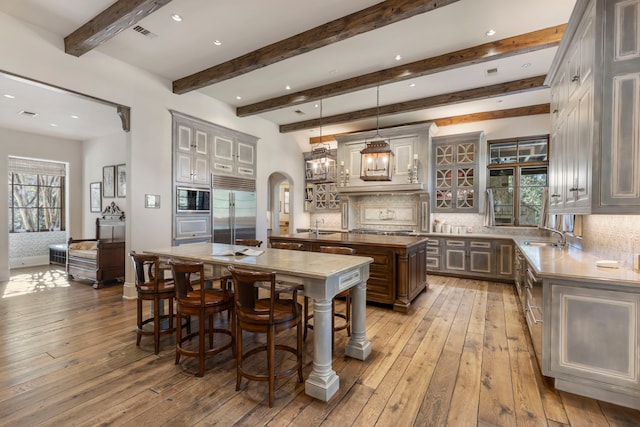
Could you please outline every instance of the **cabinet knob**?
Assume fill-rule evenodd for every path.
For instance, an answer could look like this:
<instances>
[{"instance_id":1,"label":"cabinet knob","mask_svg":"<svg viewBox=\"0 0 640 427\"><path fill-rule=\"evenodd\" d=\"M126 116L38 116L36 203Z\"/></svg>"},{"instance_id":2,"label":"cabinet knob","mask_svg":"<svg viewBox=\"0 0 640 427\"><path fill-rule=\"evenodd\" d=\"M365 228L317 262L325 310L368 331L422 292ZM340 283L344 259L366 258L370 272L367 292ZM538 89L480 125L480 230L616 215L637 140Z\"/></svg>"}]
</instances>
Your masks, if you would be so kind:
<instances>
[{"instance_id":1,"label":"cabinet knob","mask_svg":"<svg viewBox=\"0 0 640 427\"><path fill-rule=\"evenodd\" d=\"M584 191L584 189L583 188L573 187L575 188L571 188L567 191L571 192L575 192Z\"/></svg>"},{"instance_id":2,"label":"cabinet knob","mask_svg":"<svg viewBox=\"0 0 640 427\"><path fill-rule=\"evenodd\" d=\"M554 109L553 112L554 114L558 112L558 109Z\"/></svg>"},{"instance_id":3,"label":"cabinet knob","mask_svg":"<svg viewBox=\"0 0 640 427\"><path fill-rule=\"evenodd\" d=\"M550 196L555 198L560 197L560 194L553 194Z\"/></svg>"},{"instance_id":4,"label":"cabinet knob","mask_svg":"<svg viewBox=\"0 0 640 427\"><path fill-rule=\"evenodd\" d=\"M571 79L572 82L577 82L579 79L580 78L579 75L574 75Z\"/></svg>"}]
</instances>

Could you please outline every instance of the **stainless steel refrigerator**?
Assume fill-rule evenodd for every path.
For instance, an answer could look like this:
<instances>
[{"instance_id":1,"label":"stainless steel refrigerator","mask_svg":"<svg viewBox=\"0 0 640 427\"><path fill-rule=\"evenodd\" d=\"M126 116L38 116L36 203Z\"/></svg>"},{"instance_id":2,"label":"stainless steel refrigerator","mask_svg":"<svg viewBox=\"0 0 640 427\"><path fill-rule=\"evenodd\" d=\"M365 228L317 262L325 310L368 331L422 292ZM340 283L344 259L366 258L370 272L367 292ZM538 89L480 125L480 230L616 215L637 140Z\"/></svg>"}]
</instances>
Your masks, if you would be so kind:
<instances>
[{"instance_id":1,"label":"stainless steel refrigerator","mask_svg":"<svg viewBox=\"0 0 640 427\"><path fill-rule=\"evenodd\" d=\"M223 188L217 188L213 187L213 206L212 219L213 243L235 244L236 239L256 239L256 195L255 191L236 190Z\"/></svg>"}]
</instances>

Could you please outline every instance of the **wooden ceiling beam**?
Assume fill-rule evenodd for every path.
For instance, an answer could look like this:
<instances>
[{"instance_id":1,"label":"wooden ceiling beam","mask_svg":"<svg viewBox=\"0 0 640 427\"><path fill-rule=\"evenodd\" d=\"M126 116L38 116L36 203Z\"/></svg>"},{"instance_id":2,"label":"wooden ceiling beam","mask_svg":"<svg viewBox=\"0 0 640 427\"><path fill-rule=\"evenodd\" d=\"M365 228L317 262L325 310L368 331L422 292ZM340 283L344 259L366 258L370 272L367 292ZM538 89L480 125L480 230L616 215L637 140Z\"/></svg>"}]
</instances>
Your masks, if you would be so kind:
<instances>
[{"instance_id":1,"label":"wooden ceiling beam","mask_svg":"<svg viewBox=\"0 0 640 427\"><path fill-rule=\"evenodd\" d=\"M550 114L550 104L547 103L521 107L460 115L406 123L399 125L395 125L387 128L415 125L429 123L433 122L440 127L469 123L491 120L537 115L546 114ZM313 144L331 142L335 142L335 136L346 135L355 132L348 132L336 134L323 135L321 141L319 137L311 137L308 143ZM376 129L363 129L356 132L363 132L375 130ZM380 129L385 129L388 127L384 127Z\"/></svg>"},{"instance_id":2,"label":"wooden ceiling beam","mask_svg":"<svg viewBox=\"0 0 640 427\"><path fill-rule=\"evenodd\" d=\"M174 81L173 86L173 93L181 94L208 86L229 79L233 78L272 64L349 38L453 3L460 0L388 0L298 34L263 47L236 58Z\"/></svg>"},{"instance_id":3,"label":"wooden ceiling beam","mask_svg":"<svg viewBox=\"0 0 640 427\"><path fill-rule=\"evenodd\" d=\"M281 133L293 132L317 127L321 124L325 126L355 121L372 117L392 115L459 103L475 101L506 95L511 95L546 88L544 85L545 75L477 88L455 92L414 100L335 115L282 125L279 128Z\"/></svg>"},{"instance_id":4,"label":"wooden ceiling beam","mask_svg":"<svg viewBox=\"0 0 640 427\"><path fill-rule=\"evenodd\" d=\"M131 27L141 20L161 7L169 3L172 0L118 0L106 9L64 38L65 50L66 53L79 57L112 38L122 31Z\"/></svg>"},{"instance_id":5,"label":"wooden ceiling beam","mask_svg":"<svg viewBox=\"0 0 640 427\"><path fill-rule=\"evenodd\" d=\"M329 97L336 96L381 85L393 83L462 67L486 62L556 46L559 44L567 24L564 24L532 32L448 53L442 55L379 71L328 84L244 106L238 107L236 111L237 116L242 117L258 114L278 109L285 108Z\"/></svg>"}]
</instances>

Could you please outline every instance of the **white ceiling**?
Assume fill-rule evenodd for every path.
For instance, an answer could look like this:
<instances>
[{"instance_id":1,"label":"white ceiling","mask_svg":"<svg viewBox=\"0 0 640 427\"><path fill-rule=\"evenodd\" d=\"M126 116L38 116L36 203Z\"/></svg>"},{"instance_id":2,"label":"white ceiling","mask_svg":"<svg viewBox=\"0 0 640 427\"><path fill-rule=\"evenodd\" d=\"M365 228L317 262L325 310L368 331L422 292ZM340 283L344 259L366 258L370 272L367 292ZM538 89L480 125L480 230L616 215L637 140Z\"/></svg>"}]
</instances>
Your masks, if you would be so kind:
<instances>
[{"instance_id":1,"label":"white ceiling","mask_svg":"<svg viewBox=\"0 0 640 427\"><path fill-rule=\"evenodd\" d=\"M259 69L250 73L203 88L201 92L236 107L287 94L286 85L294 92L423 59L453 51L565 23L569 17L576 0L461 0L440 8ZM237 57L272 43L373 5L380 0L235 0L174 0L138 23L157 36L144 36L129 28L95 50L151 72L172 81ZM549 69L556 47L426 76L380 87L380 105L388 104L541 75ZM13 92L15 99L0 98L0 126L24 129L35 120L16 115L19 108L36 111L43 122L55 119L69 127L69 134L61 135L62 127L41 126L33 131L86 140L105 130L84 112L82 119L62 120L77 111L94 111L86 106L73 106L81 99L75 96L66 102L62 94L37 88L45 93L34 94L36 89L7 78L0 78L0 94ZM3 0L0 4L1 11L51 31L63 38L114 2L109 0ZM381 126L550 102L548 89L379 118ZM324 99L323 117L376 106L376 88ZM263 113L262 117L279 125L318 118L320 113L314 102ZM323 133L352 131L375 127L377 120L373 118L352 123L323 127ZM170 18L176 12L184 20L178 24ZM107 110L117 126L119 121L112 108ZM493 37L486 37L485 32L493 27L497 32ZM486 69L498 68L497 75L487 76ZM221 46L214 46L213 40L223 41ZM398 54L403 57L399 62L393 58ZM308 133L317 137L316 129Z\"/></svg>"}]
</instances>

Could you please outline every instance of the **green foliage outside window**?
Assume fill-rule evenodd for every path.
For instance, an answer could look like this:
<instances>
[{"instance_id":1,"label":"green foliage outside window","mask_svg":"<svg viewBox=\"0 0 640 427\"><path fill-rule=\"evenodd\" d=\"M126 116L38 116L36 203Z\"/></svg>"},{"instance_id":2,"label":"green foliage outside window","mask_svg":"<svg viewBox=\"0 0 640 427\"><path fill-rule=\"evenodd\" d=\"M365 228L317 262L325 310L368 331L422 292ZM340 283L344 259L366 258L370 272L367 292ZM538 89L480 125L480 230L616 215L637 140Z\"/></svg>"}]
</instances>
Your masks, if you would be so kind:
<instances>
[{"instance_id":1,"label":"green foliage outside window","mask_svg":"<svg viewBox=\"0 0 640 427\"><path fill-rule=\"evenodd\" d=\"M23 173L9 173L9 232L35 232L64 230L64 177Z\"/></svg>"}]
</instances>

